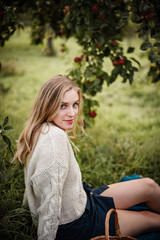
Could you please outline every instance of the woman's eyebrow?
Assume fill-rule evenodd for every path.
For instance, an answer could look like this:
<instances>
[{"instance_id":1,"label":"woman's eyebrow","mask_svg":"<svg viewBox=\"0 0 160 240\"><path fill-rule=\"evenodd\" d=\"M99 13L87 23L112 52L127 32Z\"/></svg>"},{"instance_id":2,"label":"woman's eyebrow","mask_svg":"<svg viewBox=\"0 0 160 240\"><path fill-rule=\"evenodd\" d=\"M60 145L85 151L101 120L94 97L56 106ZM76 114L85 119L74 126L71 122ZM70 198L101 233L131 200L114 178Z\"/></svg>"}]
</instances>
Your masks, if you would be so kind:
<instances>
[{"instance_id":1,"label":"woman's eyebrow","mask_svg":"<svg viewBox=\"0 0 160 240\"><path fill-rule=\"evenodd\" d=\"M68 104L68 102L63 102L60 104ZM74 103L77 102L79 102L79 98L78 100L74 101Z\"/></svg>"}]
</instances>

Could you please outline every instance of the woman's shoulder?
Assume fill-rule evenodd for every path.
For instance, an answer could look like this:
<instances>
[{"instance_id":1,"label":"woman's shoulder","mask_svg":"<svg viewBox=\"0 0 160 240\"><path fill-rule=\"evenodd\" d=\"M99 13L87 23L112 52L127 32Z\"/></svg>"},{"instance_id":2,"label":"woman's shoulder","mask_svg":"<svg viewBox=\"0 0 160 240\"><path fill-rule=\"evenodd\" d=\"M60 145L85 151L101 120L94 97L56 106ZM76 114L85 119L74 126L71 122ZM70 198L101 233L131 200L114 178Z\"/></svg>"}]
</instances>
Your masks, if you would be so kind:
<instances>
[{"instance_id":1,"label":"woman's shoulder","mask_svg":"<svg viewBox=\"0 0 160 240\"><path fill-rule=\"evenodd\" d=\"M44 124L42 128L35 148L32 155L31 160L32 164L36 164L38 170L39 168L41 173L42 172L47 169L54 164L57 163L58 165L66 168L66 164L64 160L68 154L68 149L67 144L68 138L66 137L66 133L61 129L54 125L49 123L45 124Z\"/></svg>"},{"instance_id":2,"label":"woman's shoulder","mask_svg":"<svg viewBox=\"0 0 160 240\"><path fill-rule=\"evenodd\" d=\"M67 133L63 130L55 125L51 123L45 123L42 128L41 131L39 138L39 140L51 140L55 142L59 142L59 141L61 142L68 141Z\"/></svg>"},{"instance_id":3,"label":"woman's shoulder","mask_svg":"<svg viewBox=\"0 0 160 240\"><path fill-rule=\"evenodd\" d=\"M42 128L41 132L43 135L50 134L53 136L59 135L64 136L66 136L66 132L62 129L55 125L51 123L45 123Z\"/></svg>"}]
</instances>

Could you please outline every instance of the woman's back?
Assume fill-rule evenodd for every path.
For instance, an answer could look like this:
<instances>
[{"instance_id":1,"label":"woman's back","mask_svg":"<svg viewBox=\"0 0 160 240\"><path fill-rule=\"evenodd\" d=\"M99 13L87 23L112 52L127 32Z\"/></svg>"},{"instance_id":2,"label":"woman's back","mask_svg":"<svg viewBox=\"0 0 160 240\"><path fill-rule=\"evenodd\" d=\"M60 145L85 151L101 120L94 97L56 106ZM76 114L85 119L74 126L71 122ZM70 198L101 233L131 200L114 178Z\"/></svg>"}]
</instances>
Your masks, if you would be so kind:
<instances>
[{"instance_id":1,"label":"woman's back","mask_svg":"<svg viewBox=\"0 0 160 240\"><path fill-rule=\"evenodd\" d=\"M52 124L45 124L39 137L38 141L31 157L28 162L25 175L26 192L25 196L27 197L28 204L31 211L35 216L39 216L38 232L39 236L47 237L52 231L52 237L55 235L59 224L65 224L79 218L83 214L86 205L87 197L82 185L81 173L66 132Z\"/></svg>"}]
</instances>

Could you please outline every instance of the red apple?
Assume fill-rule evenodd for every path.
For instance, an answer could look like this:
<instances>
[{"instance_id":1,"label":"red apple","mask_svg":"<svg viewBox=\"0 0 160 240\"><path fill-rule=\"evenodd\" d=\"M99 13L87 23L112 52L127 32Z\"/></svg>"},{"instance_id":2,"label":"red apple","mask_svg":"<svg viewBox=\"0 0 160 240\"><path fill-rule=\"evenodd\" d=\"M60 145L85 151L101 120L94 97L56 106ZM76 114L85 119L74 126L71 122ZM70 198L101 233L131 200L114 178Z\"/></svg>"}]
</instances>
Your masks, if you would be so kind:
<instances>
[{"instance_id":1,"label":"red apple","mask_svg":"<svg viewBox=\"0 0 160 240\"><path fill-rule=\"evenodd\" d=\"M80 58L79 56L80 62L83 58L83 54Z\"/></svg>"},{"instance_id":2,"label":"red apple","mask_svg":"<svg viewBox=\"0 0 160 240\"><path fill-rule=\"evenodd\" d=\"M149 13L144 16L146 19L152 20L154 18L154 14L153 13Z\"/></svg>"},{"instance_id":3,"label":"red apple","mask_svg":"<svg viewBox=\"0 0 160 240\"><path fill-rule=\"evenodd\" d=\"M92 117L92 118L96 117L97 113L95 111L91 111L90 113L90 117Z\"/></svg>"},{"instance_id":4,"label":"red apple","mask_svg":"<svg viewBox=\"0 0 160 240\"><path fill-rule=\"evenodd\" d=\"M119 64L117 60L114 60L113 63L114 66L118 66Z\"/></svg>"},{"instance_id":5,"label":"red apple","mask_svg":"<svg viewBox=\"0 0 160 240\"><path fill-rule=\"evenodd\" d=\"M63 28L61 31L60 29L60 34L63 35L64 35L65 32Z\"/></svg>"},{"instance_id":6,"label":"red apple","mask_svg":"<svg viewBox=\"0 0 160 240\"><path fill-rule=\"evenodd\" d=\"M118 45L117 41L116 40L112 40L111 44L112 42L112 46L113 44L114 46Z\"/></svg>"},{"instance_id":7,"label":"red apple","mask_svg":"<svg viewBox=\"0 0 160 240\"><path fill-rule=\"evenodd\" d=\"M79 62L80 61L79 57L75 57L74 60L75 62Z\"/></svg>"},{"instance_id":8,"label":"red apple","mask_svg":"<svg viewBox=\"0 0 160 240\"><path fill-rule=\"evenodd\" d=\"M66 9L63 10L64 15L66 15L68 13Z\"/></svg>"},{"instance_id":9,"label":"red apple","mask_svg":"<svg viewBox=\"0 0 160 240\"><path fill-rule=\"evenodd\" d=\"M99 42L97 43L99 50L101 47L101 43Z\"/></svg>"},{"instance_id":10,"label":"red apple","mask_svg":"<svg viewBox=\"0 0 160 240\"><path fill-rule=\"evenodd\" d=\"M97 12L98 10L98 4L95 4L92 8L92 12Z\"/></svg>"},{"instance_id":11,"label":"red apple","mask_svg":"<svg viewBox=\"0 0 160 240\"><path fill-rule=\"evenodd\" d=\"M67 10L70 10L70 6L65 6L66 11Z\"/></svg>"},{"instance_id":12,"label":"red apple","mask_svg":"<svg viewBox=\"0 0 160 240\"><path fill-rule=\"evenodd\" d=\"M86 60L88 63L89 59L89 58L90 57L86 56Z\"/></svg>"},{"instance_id":13,"label":"red apple","mask_svg":"<svg viewBox=\"0 0 160 240\"><path fill-rule=\"evenodd\" d=\"M119 65L123 65L125 62L123 58L121 59L119 59L118 62Z\"/></svg>"},{"instance_id":14,"label":"red apple","mask_svg":"<svg viewBox=\"0 0 160 240\"><path fill-rule=\"evenodd\" d=\"M103 16L102 14L100 17L101 20L104 20L105 18L104 14Z\"/></svg>"}]
</instances>

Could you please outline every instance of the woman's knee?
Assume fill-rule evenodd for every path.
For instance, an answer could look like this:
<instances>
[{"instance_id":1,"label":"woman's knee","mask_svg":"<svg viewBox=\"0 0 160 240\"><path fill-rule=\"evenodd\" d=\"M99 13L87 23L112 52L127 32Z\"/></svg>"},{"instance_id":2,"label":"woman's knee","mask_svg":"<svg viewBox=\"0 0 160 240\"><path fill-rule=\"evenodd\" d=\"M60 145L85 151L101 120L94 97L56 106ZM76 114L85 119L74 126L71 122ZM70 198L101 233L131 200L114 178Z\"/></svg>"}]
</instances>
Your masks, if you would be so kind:
<instances>
[{"instance_id":1,"label":"woman's knee","mask_svg":"<svg viewBox=\"0 0 160 240\"><path fill-rule=\"evenodd\" d=\"M159 187L157 183L152 179L148 177L142 179L143 181L144 186L144 190L151 194L152 193L153 193L158 190L159 190Z\"/></svg>"}]
</instances>

